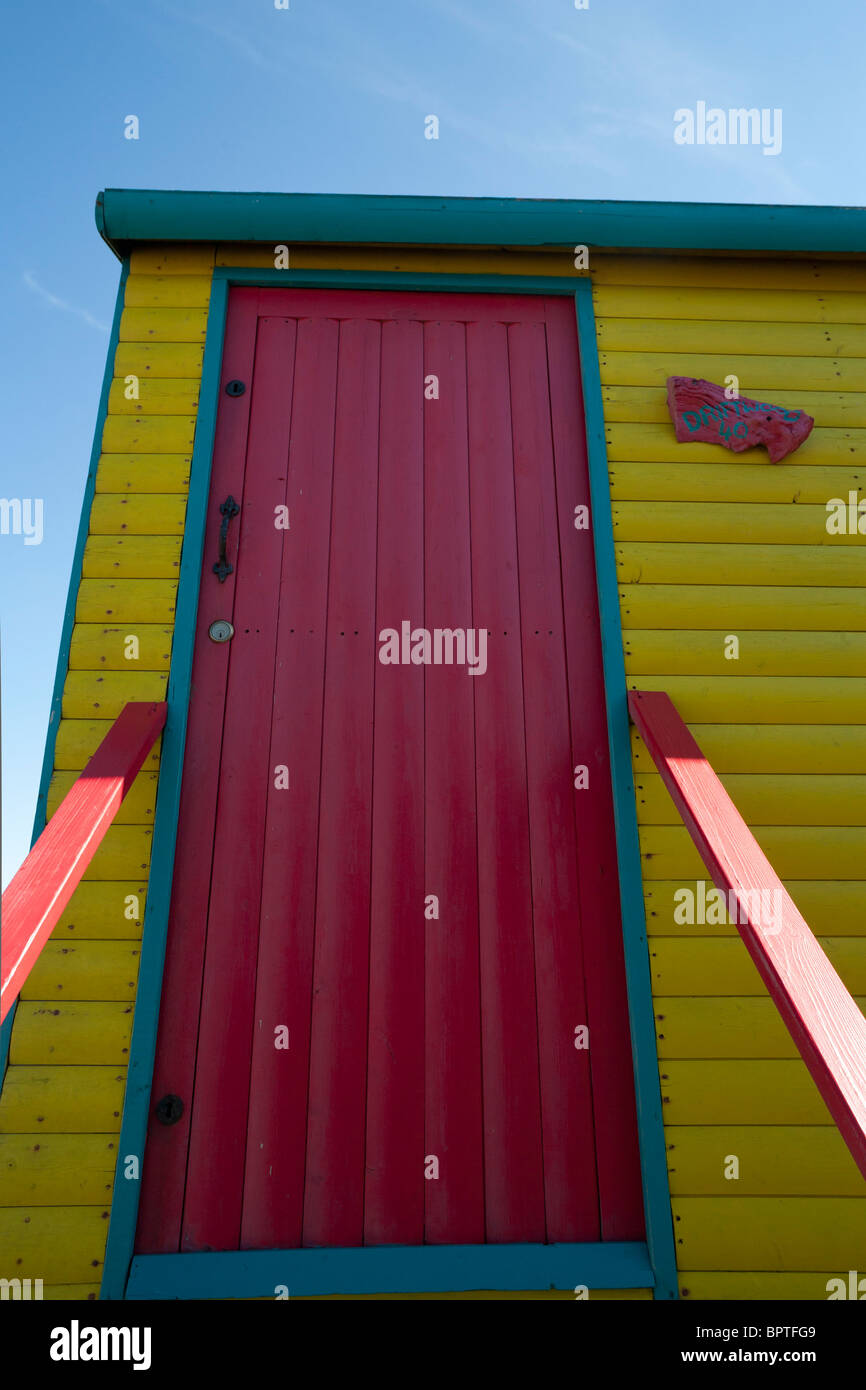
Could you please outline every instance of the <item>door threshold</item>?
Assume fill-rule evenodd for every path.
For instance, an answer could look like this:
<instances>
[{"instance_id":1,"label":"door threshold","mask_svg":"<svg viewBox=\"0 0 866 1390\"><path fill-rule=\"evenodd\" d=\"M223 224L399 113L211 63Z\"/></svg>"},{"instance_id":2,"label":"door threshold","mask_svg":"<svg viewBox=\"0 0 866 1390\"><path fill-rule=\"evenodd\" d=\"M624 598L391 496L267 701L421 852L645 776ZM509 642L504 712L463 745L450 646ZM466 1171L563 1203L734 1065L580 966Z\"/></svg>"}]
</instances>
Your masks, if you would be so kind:
<instances>
[{"instance_id":1,"label":"door threshold","mask_svg":"<svg viewBox=\"0 0 866 1390\"><path fill-rule=\"evenodd\" d=\"M199 1299L252 1299L491 1290L502 1291L562 1290L593 1289L653 1289L655 1281L645 1242L599 1242L590 1243L388 1246L141 1255L133 1256L125 1296L129 1300Z\"/></svg>"}]
</instances>

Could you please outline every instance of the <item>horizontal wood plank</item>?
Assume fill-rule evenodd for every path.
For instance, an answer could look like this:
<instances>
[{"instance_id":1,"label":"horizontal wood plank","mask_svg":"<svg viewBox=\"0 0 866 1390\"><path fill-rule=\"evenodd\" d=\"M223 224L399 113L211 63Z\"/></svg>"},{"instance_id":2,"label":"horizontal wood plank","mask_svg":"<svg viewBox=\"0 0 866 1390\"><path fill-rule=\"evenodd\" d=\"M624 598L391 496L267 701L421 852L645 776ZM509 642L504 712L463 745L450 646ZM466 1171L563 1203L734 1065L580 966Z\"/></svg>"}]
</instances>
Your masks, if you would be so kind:
<instances>
[{"instance_id":1,"label":"horizontal wood plank","mask_svg":"<svg viewBox=\"0 0 866 1390\"><path fill-rule=\"evenodd\" d=\"M723 785L749 824L769 825L866 826L866 776L821 774L731 774L721 776ZM643 824L680 824L680 817L660 775L642 772L636 779L636 793L639 822Z\"/></svg>"},{"instance_id":2,"label":"horizontal wood plank","mask_svg":"<svg viewBox=\"0 0 866 1390\"><path fill-rule=\"evenodd\" d=\"M79 590L79 605L84 584L94 580L173 580L176 586L176 578L179 573L182 538L179 534L175 536L122 535L88 535L83 558L83 580Z\"/></svg>"},{"instance_id":3,"label":"horizontal wood plank","mask_svg":"<svg viewBox=\"0 0 866 1390\"><path fill-rule=\"evenodd\" d=\"M35 1066L9 1065L0 1100L0 1134L76 1133L87 1134L113 1134L119 1131L126 1075L125 1068L116 1066L83 1066L61 1065Z\"/></svg>"},{"instance_id":4,"label":"horizontal wood plank","mask_svg":"<svg viewBox=\"0 0 866 1390\"><path fill-rule=\"evenodd\" d=\"M117 1138L109 1135L0 1135L0 1186L4 1206L90 1206L110 1202L117 1159Z\"/></svg>"},{"instance_id":5,"label":"horizontal wood plank","mask_svg":"<svg viewBox=\"0 0 866 1390\"><path fill-rule=\"evenodd\" d=\"M781 1125L833 1125L833 1121L802 1059L664 1059L660 1066L661 1090L666 1125L718 1125L741 1124Z\"/></svg>"},{"instance_id":6,"label":"horizontal wood plank","mask_svg":"<svg viewBox=\"0 0 866 1390\"><path fill-rule=\"evenodd\" d=\"M680 1270L730 1267L736 1265L762 1270L799 1270L805 1267L824 1268L831 1276L859 1268L866 1243L866 1204L861 1196L753 1197L727 1195L716 1197L673 1197L672 1204Z\"/></svg>"},{"instance_id":7,"label":"horizontal wood plank","mask_svg":"<svg viewBox=\"0 0 866 1390\"><path fill-rule=\"evenodd\" d=\"M95 485L96 493L131 493L136 495L177 493L186 495L188 491L191 462L191 454L146 454L129 452L102 454L99 460Z\"/></svg>"},{"instance_id":8,"label":"horizontal wood plank","mask_svg":"<svg viewBox=\"0 0 866 1390\"><path fill-rule=\"evenodd\" d=\"M866 881L810 880L786 879L784 885L817 935L864 937L863 903L866 896ZM674 920L676 905L674 894L683 887L682 880L648 880L643 887L647 919L647 930L650 935L704 935L712 938L738 935L732 923L706 923L699 928ZM707 879L704 886L708 889L713 885Z\"/></svg>"},{"instance_id":9,"label":"horizontal wood plank","mask_svg":"<svg viewBox=\"0 0 866 1390\"><path fill-rule=\"evenodd\" d=\"M724 558L730 575L730 555L706 556L704 547L691 557L691 569L686 571L687 551L696 547L651 547L639 553L630 547L628 569L635 581L621 582L620 597L623 627L643 629L718 629L721 618L733 633L756 630L866 631L866 607L862 590L851 587L815 587L786 586L782 592L773 582L772 574L764 581L734 586L725 583ZM755 547L755 566L768 570ZM715 580L708 571L708 558L713 560ZM662 575L666 578L650 581L650 573ZM698 571L706 582L694 583Z\"/></svg>"},{"instance_id":10,"label":"horizontal wood plank","mask_svg":"<svg viewBox=\"0 0 866 1390\"><path fill-rule=\"evenodd\" d=\"M864 1196L863 1179L837 1130L828 1126L674 1126L664 1132L672 1196ZM732 1156L738 1160L738 1169L729 1161Z\"/></svg>"},{"instance_id":11,"label":"horizontal wood plank","mask_svg":"<svg viewBox=\"0 0 866 1390\"><path fill-rule=\"evenodd\" d=\"M128 1063L132 1020L132 1002L73 1001L65 996L63 1000L18 1000L9 1056L11 1065L115 1065Z\"/></svg>"}]
</instances>

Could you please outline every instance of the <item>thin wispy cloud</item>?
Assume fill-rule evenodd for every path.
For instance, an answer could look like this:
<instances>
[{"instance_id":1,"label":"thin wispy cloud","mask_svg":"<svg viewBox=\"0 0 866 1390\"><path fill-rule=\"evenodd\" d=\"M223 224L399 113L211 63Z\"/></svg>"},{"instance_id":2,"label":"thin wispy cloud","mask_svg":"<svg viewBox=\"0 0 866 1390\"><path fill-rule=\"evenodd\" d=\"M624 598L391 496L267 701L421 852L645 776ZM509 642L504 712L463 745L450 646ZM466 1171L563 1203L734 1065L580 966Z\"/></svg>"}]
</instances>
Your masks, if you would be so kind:
<instances>
[{"instance_id":1,"label":"thin wispy cloud","mask_svg":"<svg viewBox=\"0 0 866 1390\"><path fill-rule=\"evenodd\" d=\"M99 331L108 334L109 326L100 321L87 311L62 299L40 285L31 271L24 271L22 278L27 287L51 307L72 314Z\"/></svg>"}]
</instances>

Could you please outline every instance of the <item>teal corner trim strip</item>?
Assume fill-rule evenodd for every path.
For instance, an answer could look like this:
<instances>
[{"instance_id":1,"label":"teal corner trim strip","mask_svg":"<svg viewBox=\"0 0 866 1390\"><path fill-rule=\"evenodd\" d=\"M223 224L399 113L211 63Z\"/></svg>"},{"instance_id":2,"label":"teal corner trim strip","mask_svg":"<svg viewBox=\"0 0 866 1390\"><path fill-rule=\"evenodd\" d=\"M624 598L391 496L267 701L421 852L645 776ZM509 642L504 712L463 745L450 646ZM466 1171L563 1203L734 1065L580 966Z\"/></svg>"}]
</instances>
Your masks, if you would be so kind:
<instances>
[{"instance_id":1,"label":"teal corner trim strip","mask_svg":"<svg viewBox=\"0 0 866 1390\"><path fill-rule=\"evenodd\" d=\"M227 282L214 279L211 292L198 417L196 423L168 689L168 716L163 734L150 869L143 929L142 951L106 1254L100 1298L123 1299L133 1251L141 1180L124 1177L127 1156L135 1156L142 1170L156 1043L180 799L198 597L228 295Z\"/></svg>"},{"instance_id":2,"label":"teal corner trim strip","mask_svg":"<svg viewBox=\"0 0 866 1390\"><path fill-rule=\"evenodd\" d=\"M104 189L97 197L96 220L100 235L118 255L138 242L172 241L369 244L567 248L582 244L598 248L853 253L861 255L866 247L866 209L853 207L683 203L370 195Z\"/></svg>"},{"instance_id":3,"label":"teal corner trim strip","mask_svg":"<svg viewBox=\"0 0 866 1390\"><path fill-rule=\"evenodd\" d=\"M653 1288L653 1275L644 1243L611 1242L586 1244L512 1244L271 1250L200 1254L137 1256L133 1261L127 1293L128 1299L275 1299L281 1289L288 1289L288 1298L411 1292L573 1290L582 1285L590 1290Z\"/></svg>"},{"instance_id":4,"label":"teal corner trim strip","mask_svg":"<svg viewBox=\"0 0 866 1390\"><path fill-rule=\"evenodd\" d=\"M129 261L126 257L122 263L117 292L90 458L71 569L63 620L31 841L31 849L45 828L48 791L54 767L56 739L61 716L62 698L68 668L70 647L89 525L104 425L107 414L127 278L129 273ZM16 999L0 1029L0 1086L5 1076L14 1017L17 1005Z\"/></svg>"},{"instance_id":5,"label":"teal corner trim strip","mask_svg":"<svg viewBox=\"0 0 866 1390\"><path fill-rule=\"evenodd\" d=\"M632 762L608 466L592 287L588 282L577 287L576 305L589 467L592 517L599 605L627 985L648 1249L656 1278L655 1299L677 1299L678 1283L660 1092Z\"/></svg>"}]
</instances>

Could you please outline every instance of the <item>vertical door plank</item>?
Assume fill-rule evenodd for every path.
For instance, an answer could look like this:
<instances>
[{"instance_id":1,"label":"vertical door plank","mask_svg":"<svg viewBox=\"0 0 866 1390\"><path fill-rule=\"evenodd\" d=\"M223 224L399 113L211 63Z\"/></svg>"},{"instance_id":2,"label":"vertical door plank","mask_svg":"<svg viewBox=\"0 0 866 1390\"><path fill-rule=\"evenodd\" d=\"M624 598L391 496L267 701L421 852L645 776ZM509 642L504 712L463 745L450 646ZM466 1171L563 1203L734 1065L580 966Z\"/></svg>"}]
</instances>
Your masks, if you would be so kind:
<instances>
[{"instance_id":1,"label":"vertical door plank","mask_svg":"<svg viewBox=\"0 0 866 1390\"><path fill-rule=\"evenodd\" d=\"M572 767L582 763L589 768L589 789L573 793L577 827L581 917L590 1032L590 1065L592 1074L602 1239L635 1240L643 1238L644 1231L635 1103L626 992L595 568L591 531L574 529L574 508L589 503L589 485L574 306L568 301L547 300L549 366L565 608L565 630L572 733Z\"/></svg>"},{"instance_id":2,"label":"vertical door plank","mask_svg":"<svg viewBox=\"0 0 866 1390\"><path fill-rule=\"evenodd\" d=\"M588 1023L584 988L567 683L545 328L544 322L510 325L508 332L513 437L531 863L547 1239L552 1242L599 1240L599 1227L589 1051L575 1048L575 1029Z\"/></svg>"},{"instance_id":3,"label":"vertical door plank","mask_svg":"<svg viewBox=\"0 0 866 1390\"><path fill-rule=\"evenodd\" d=\"M269 766L287 768L288 788L279 790L270 780L266 818L241 1240L241 1248L296 1247L301 1243L314 920L322 724L322 696L329 547L331 473L326 440L321 454L314 448L314 402L309 396L294 399L291 432L279 441L285 460L277 501L288 507L288 529L279 529L282 559ZM282 392L290 391L293 371L300 371L300 390L308 392L326 343L325 370L332 372L332 333L317 343L311 324L284 320L275 343L283 361ZM297 332L301 338L299 358L293 367Z\"/></svg>"},{"instance_id":4,"label":"vertical door plank","mask_svg":"<svg viewBox=\"0 0 866 1390\"><path fill-rule=\"evenodd\" d=\"M215 617L233 617L237 569L221 586L213 570L221 519L217 506L230 493L242 501L251 390L237 398L226 397L222 388L231 378L252 382L256 334L258 291L232 290L229 303L203 556L173 882L152 1093L154 1102L167 1093L179 1096L186 1106L181 1120L169 1127L158 1122L151 1111L145 1154L135 1248L137 1253L167 1253L179 1250L196 1058L226 690L231 644L212 643L207 629Z\"/></svg>"},{"instance_id":5,"label":"vertical door plank","mask_svg":"<svg viewBox=\"0 0 866 1390\"><path fill-rule=\"evenodd\" d=\"M422 665L383 665L376 666L366 1165L364 1235L366 1244L422 1243L424 1228L424 935L423 814L424 672ZM424 610L423 574L423 328L418 322L383 323L380 464L378 511L377 630L399 629L403 620L420 627Z\"/></svg>"},{"instance_id":6,"label":"vertical door plank","mask_svg":"<svg viewBox=\"0 0 866 1390\"><path fill-rule=\"evenodd\" d=\"M237 565L237 592L223 745L204 986L205 1007L200 1028L195 1100L190 1138L190 1166L198 1178L188 1186L184 1212L184 1250L237 1249L240 1236L265 823L268 792L279 776L269 762L282 539L274 524L275 506L284 497L287 442L292 396L285 379L285 327L279 319L260 323ZM337 331L327 320L310 329L310 352L297 354L295 388L300 399L312 398L325 410L332 401Z\"/></svg>"},{"instance_id":7,"label":"vertical door plank","mask_svg":"<svg viewBox=\"0 0 866 1390\"><path fill-rule=\"evenodd\" d=\"M439 1158L439 1178L425 1180L425 1240L429 1243L483 1243L484 1236L483 1143L475 791L474 682L466 665L439 665L425 670L425 895L437 895L439 920L425 919L425 1154ZM437 376L439 399L424 400L425 559L425 628L470 629L472 616L465 336L463 323L432 322L425 325L424 377Z\"/></svg>"},{"instance_id":8,"label":"vertical door plank","mask_svg":"<svg viewBox=\"0 0 866 1390\"><path fill-rule=\"evenodd\" d=\"M375 321L343 321L340 330L326 647L313 996L310 1044L309 1127L302 1235L304 1245L361 1245L363 1234L364 1143L370 895L370 859L375 629L376 488L378 462L380 329Z\"/></svg>"},{"instance_id":9,"label":"vertical door plank","mask_svg":"<svg viewBox=\"0 0 866 1390\"><path fill-rule=\"evenodd\" d=\"M474 626L489 629L486 674L472 677L475 701L479 908L483 1059L486 1227L489 1242L544 1241L545 1229L531 891L514 490L506 328L482 321L467 326L470 488Z\"/></svg>"}]
</instances>

